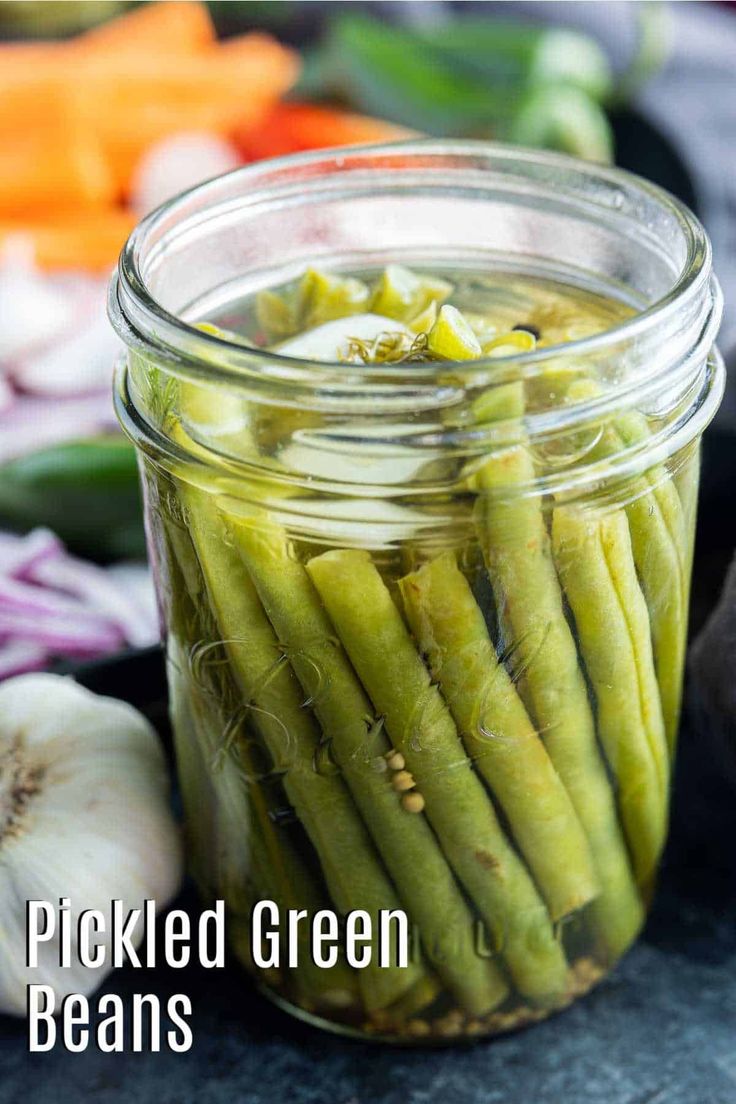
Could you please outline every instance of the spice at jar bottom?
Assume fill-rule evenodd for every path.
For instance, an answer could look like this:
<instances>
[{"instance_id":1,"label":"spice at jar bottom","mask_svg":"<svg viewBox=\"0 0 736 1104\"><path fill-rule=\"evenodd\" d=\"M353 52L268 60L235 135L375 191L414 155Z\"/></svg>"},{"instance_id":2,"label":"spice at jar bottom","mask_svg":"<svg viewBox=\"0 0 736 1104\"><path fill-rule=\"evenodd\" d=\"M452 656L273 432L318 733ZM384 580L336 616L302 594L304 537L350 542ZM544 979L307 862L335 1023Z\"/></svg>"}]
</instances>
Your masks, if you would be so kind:
<instances>
[{"instance_id":1,"label":"spice at jar bottom","mask_svg":"<svg viewBox=\"0 0 736 1104\"><path fill-rule=\"evenodd\" d=\"M179 778L187 817L191 867L205 897L225 897L235 953L271 995L295 1012L337 1029L410 1043L479 1037L534 1022L578 998L610 970L641 930L667 833L670 779L680 705L698 474L698 432L677 433L694 388L716 390L717 362L701 357L700 375L659 403L631 385L626 329L645 316L642 297L592 285L571 269L555 275L499 257L481 266L459 248L453 264L427 259L381 265L306 266L300 277L264 282L189 314L190 334L200 334L199 374L173 372L154 348L133 351L119 404L125 426L135 435L131 410L159 434L144 445L143 475L151 549L167 630L168 667ZM343 943L327 968L310 954L282 953L266 969L251 926L254 906L267 899L279 913L334 913L353 934L357 916L366 953L360 967ZM242 379L207 378L208 358L225 348L243 357ZM401 960L400 926L383 923L385 915L406 916L412 952ZM262 934L264 943L300 937L293 931Z\"/></svg>"}]
</instances>

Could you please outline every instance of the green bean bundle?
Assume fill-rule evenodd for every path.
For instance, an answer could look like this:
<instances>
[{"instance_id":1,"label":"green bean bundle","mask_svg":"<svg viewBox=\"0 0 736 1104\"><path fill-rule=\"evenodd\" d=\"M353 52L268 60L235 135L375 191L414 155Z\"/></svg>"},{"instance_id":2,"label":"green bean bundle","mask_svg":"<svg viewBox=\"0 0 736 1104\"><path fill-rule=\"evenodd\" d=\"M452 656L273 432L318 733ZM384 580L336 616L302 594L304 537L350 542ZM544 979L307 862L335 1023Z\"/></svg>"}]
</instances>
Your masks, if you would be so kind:
<instances>
[{"instance_id":1,"label":"green bean bundle","mask_svg":"<svg viewBox=\"0 0 736 1104\"><path fill-rule=\"evenodd\" d=\"M265 343L285 358L343 361L346 386L364 369L426 373L429 365L452 399L430 411L408 408L400 424L344 424L328 385L310 410L227 393L183 378L149 398L176 450L163 469L145 464L152 548L166 620L173 726L192 868L204 894L225 897L234 951L267 990L301 1012L346 1030L402 1039L437 1039L499 1031L533 1021L588 990L631 945L641 927L666 838L672 759L681 692L697 474L697 453L647 462L657 425L637 409L605 407L605 371L566 354L565 342L602 332L627 316L628 307L578 289L509 273L415 271L393 264L380 273L308 271L298 280L247 299L237 333L232 318L209 318L199 328L242 345ZM251 910L264 899L291 917L334 918L337 948L329 968L318 966L303 927L293 947L289 930L278 931L279 966L263 968ZM551 411L586 409L565 435L534 430ZM508 375L508 357L536 356L527 375ZM381 945L383 916L404 917L407 925L390 927L389 955ZM363 962L347 938L360 918Z\"/></svg>"}]
</instances>

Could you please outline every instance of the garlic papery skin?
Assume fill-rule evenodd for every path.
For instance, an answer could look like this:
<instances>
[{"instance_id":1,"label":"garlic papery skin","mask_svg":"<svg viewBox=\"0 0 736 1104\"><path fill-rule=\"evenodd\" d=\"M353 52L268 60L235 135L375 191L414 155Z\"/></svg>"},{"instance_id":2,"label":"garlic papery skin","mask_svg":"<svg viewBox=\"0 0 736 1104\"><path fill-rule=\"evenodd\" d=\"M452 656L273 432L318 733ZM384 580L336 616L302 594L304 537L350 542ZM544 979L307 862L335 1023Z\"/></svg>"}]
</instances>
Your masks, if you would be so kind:
<instances>
[{"instance_id":1,"label":"garlic papery skin","mask_svg":"<svg viewBox=\"0 0 736 1104\"><path fill-rule=\"evenodd\" d=\"M181 834L169 806L169 779L165 759L155 731L140 713L122 701L96 696L68 678L49 674L28 674L0 683L0 1013L26 1014L26 987L30 984L52 985L59 1000L69 993L89 995L112 969L107 952L104 965L94 969L81 965L76 955L77 920L81 911L98 908L105 916L107 931L95 941L109 949L111 901L122 900L125 912L152 898L160 910L178 891L182 874ZM43 899L57 909L61 898L69 898L72 939L71 966L59 967L59 933L39 947L39 967L26 968L26 901ZM138 942L143 936L141 922L136 927Z\"/></svg>"}]
</instances>

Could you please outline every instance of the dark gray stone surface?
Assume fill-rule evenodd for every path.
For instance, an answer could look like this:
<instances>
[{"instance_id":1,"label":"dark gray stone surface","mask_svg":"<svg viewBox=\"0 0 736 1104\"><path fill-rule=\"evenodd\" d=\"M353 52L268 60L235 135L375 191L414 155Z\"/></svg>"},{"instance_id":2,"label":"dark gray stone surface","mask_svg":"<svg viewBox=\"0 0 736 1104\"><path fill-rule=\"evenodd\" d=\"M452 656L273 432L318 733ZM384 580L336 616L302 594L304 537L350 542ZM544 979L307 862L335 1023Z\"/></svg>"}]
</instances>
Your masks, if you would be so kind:
<instances>
[{"instance_id":1,"label":"dark gray stone surface","mask_svg":"<svg viewBox=\"0 0 736 1104\"><path fill-rule=\"evenodd\" d=\"M24 1026L0 1019L0 1104L81 1104L88 1101L110 1104L266 1104L287 1100L294 1104L645 1104L735 1104L736 1093L736 797L723 778L707 736L691 725L684 733L675 799L672 839L656 906L644 938L607 981L577 1006L543 1024L502 1039L453 1049L403 1050L333 1038L290 1019L255 994L234 965L225 971L122 971L109 980L108 989L124 996L133 992L188 992L194 1003L194 1047L186 1054L68 1054L59 1049L39 1056L26 1054Z\"/></svg>"}]
</instances>

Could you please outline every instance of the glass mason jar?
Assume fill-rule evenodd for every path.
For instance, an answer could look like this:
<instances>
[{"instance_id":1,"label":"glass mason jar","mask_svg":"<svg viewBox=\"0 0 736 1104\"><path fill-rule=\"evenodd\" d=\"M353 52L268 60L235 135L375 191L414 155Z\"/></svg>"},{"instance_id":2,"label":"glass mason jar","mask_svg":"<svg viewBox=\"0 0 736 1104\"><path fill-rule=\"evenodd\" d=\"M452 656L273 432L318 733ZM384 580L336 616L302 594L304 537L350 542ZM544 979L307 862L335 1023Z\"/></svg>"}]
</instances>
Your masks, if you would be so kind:
<instances>
[{"instance_id":1,"label":"glass mason jar","mask_svg":"<svg viewBox=\"0 0 736 1104\"><path fill-rule=\"evenodd\" d=\"M723 367L712 347L722 308L706 234L692 214L661 190L627 173L558 156L481 143L425 141L287 158L242 169L172 200L132 233L111 288L111 315L129 353L117 376L118 413L140 456L149 544L166 635L171 707L192 870L205 898L225 898L233 952L271 997L298 1015L335 1030L401 1042L482 1036L537 1020L586 993L634 942L646 916L667 831L668 797L681 694L701 436L723 394ZM255 347L200 322L234 317L256 289L277 287L314 265L355 273L388 262L548 279L628 304L627 316L603 332L526 353L461 362L356 364L311 362Z\"/></svg>"}]
</instances>

